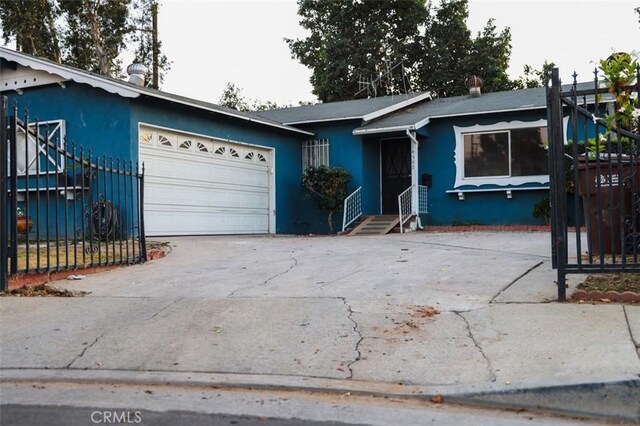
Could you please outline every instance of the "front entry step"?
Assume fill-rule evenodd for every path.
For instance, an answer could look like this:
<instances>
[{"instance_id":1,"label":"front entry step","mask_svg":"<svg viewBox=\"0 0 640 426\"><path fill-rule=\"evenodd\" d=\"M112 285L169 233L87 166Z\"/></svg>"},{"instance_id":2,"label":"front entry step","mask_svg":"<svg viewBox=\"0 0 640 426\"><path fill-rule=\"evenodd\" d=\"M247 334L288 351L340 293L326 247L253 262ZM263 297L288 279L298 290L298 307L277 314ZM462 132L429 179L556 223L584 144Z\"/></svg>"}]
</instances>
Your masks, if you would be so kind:
<instances>
[{"instance_id":1,"label":"front entry step","mask_svg":"<svg viewBox=\"0 0 640 426\"><path fill-rule=\"evenodd\" d=\"M349 235L383 235L388 233L394 229L399 223L399 219L398 215L379 215L375 216L367 216L356 228L351 231Z\"/></svg>"}]
</instances>

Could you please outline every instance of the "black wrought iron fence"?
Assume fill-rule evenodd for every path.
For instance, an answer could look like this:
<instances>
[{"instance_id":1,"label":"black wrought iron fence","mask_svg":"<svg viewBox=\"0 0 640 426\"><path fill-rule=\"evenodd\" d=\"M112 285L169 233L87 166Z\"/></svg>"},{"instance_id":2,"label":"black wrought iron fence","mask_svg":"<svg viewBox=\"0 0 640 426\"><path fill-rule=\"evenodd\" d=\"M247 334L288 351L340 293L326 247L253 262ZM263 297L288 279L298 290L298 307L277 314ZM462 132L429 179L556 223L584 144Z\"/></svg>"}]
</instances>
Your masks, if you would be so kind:
<instances>
[{"instance_id":1,"label":"black wrought iron fence","mask_svg":"<svg viewBox=\"0 0 640 426\"><path fill-rule=\"evenodd\" d=\"M593 82L579 84L575 73L573 84L564 90L560 82L558 69L553 69L551 85L547 93L549 147L553 266L558 271L558 299L566 299L566 274L576 273L640 272L640 136L638 132L638 82L640 78L640 67L636 67L627 80L614 82L602 79L597 70Z\"/></svg>"},{"instance_id":2,"label":"black wrought iron fence","mask_svg":"<svg viewBox=\"0 0 640 426\"><path fill-rule=\"evenodd\" d=\"M9 275L37 273L141 262L146 260L143 201L144 197L144 171L131 161L124 161L105 156L94 156L92 151L67 143L62 121L41 122L30 118L28 110L21 117L14 106L9 117L6 97L0 97L0 105L2 121L0 125L0 232L0 289L6 289Z\"/></svg>"}]
</instances>

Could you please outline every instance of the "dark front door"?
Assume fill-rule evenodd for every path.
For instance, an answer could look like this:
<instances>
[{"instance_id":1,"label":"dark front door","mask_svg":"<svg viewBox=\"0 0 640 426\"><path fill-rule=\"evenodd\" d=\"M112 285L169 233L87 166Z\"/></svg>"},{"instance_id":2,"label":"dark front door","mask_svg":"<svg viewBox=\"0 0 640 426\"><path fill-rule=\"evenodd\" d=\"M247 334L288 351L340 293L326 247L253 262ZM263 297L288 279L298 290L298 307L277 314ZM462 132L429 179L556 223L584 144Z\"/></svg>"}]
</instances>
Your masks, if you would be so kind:
<instances>
[{"instance_id":1,"label":"dark front door","mask_svg":"<svg viewBox=\"0 0 640 426\"><path fill-rule=\"evenodd\" d=\"M398 214L398 195L408 188L411 184L411 155L410 142L407 138L399 139L381 140L381 153L382 207L382 214Z\"/></svg>"}]
</instances>

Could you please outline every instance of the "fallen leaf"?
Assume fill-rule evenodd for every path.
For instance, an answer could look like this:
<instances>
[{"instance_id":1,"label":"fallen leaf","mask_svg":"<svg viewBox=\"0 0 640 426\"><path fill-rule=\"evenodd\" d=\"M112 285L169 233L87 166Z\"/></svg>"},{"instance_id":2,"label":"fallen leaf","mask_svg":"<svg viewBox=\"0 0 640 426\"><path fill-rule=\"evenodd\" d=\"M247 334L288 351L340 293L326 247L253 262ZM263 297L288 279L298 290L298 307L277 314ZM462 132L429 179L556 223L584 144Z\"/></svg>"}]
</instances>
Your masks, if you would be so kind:
<instances>
[{"instance_id":1,"label":"fallen leaf","mask_svg":"<svg viewBox=\"0 0 640 426\"><path fill-rule=\"evenodd\" d=\"M409 327L414 328L418 329L418 325L415 323L411 321L405 321L405 323L403 323Z\"/></svg>"},{"instance_id":2,"label":"fallen leaf","mask_svg":"<svg viewBox=\"0 0 640 426\"><path fill-rule=\"evenodd\" d=\"M601 298L600 301L604 303L610 303L611 301L610 299L606 298Z\"/></svg>"},{"instance_id":3,"label":"fallen leaf","mask_svg":"<svg viewBox=\"0 0 640 426\"><path fill-rule=\"evenodd\" d=\"M339 367L335 369L338 371L344 372L345 370L342 368Z\"/></svg>"},{"instance_id":4,"label":"fallen leaf","mask_svg":"<svg viewBox=\"0 0 640 426\"><path fill-rule=\"evenodd\" d=\"M441 395L436 395L430 399L432 403L436 403L438 404L443 402L443 399Z\"/></svg>"}]
</instances>

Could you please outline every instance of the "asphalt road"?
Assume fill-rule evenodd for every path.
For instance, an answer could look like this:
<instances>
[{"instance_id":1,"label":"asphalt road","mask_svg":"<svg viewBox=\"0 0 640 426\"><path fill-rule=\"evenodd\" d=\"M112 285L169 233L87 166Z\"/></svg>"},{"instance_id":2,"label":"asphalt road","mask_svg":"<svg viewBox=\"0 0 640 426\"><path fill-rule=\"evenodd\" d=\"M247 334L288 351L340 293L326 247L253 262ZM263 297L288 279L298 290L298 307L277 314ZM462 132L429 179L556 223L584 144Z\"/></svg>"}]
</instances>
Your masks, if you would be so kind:
<instances>
[{"instance_id":1,"label":"asphalt road","mask_svg":"<svg viewBox=\"0 0 640 426\"><path fill-rule=\"evenodd\" d=\"M220 414L207 414L179 411L157 412L145 410L126 410L122 409L110 410L94 407L50 406L10 405L1 405L0 410L0 426L80 426L105 424L121 424L167 426L185 425L196 426L294 426L302 425L309 426L339 426L348 424L330 421L314 421L295 419L282 419L251 416L239 416Z\"/></svg>"}]
</instances>

